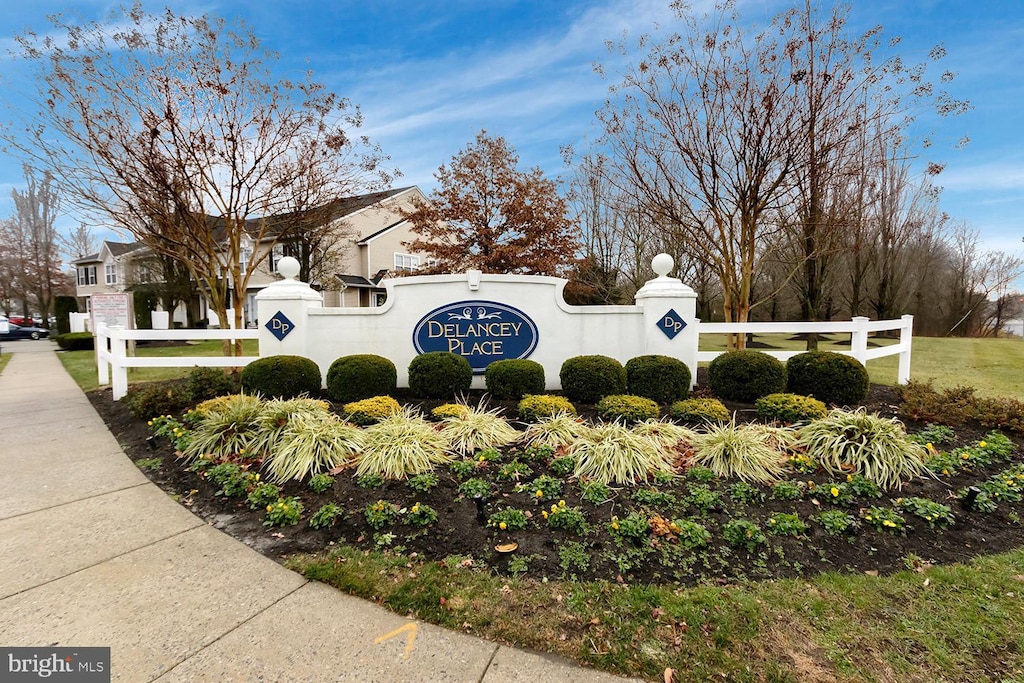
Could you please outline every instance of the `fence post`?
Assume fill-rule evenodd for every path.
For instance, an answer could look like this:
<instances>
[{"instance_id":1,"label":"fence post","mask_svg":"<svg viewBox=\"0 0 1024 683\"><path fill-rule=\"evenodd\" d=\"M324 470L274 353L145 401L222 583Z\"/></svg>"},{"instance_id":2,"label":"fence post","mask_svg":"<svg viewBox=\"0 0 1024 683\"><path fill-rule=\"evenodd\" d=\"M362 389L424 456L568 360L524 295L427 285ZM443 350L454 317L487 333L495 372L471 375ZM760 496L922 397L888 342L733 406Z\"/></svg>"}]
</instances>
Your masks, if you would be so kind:
<instances>
[{"instance_id":1,"label":"fence post","mask_svg":"<svg viewBox=\"0 0 1024 683\"><path fill-rule=\"evenodd\" d=\"M94 340L94 350L96 358L98 381L99 386L104 386L110 383L109 366L105 356L108 348L108 342L107 327L105 323L97 323Z\"/></svg>"},{"instance_id":2,"label":"fence post","mask_svg":"<svg viewBox=\"0 0 1024 683\"><path fill-rule=\"evenodd\" d=\"M649 281L637 292L635 300L643 309L643 325L644 353L666 355L679 359L689 367L691 374L691 388L695 385L697 376L697 358L699 321L696 317L696 293L677 278L667 277L674 266L674 260L668 254L659 254L652 260L652 268L658 277Z\"/></svg>"},{"instance_id":3,"label":"fence post","mask_svg":"<svg viewBox=\"0 0 1024 683\"><path fill-rule=\"evenodd\" d=\"M862 316L856 316L852 318L855 328L851 333L851 355L861 363L866 365L866 356L868 335L867 326L870 318Z\"/></svg>"},{"instance_id":4,"label":"fence post","mask_svg":"<svg viewBox=\"0 0 1024 683\"><path fill-rule=\"evenodd\" d=\"M299 263L292 257L282 257L277 264L277 268L283 279L268 285L256 295L257 318L260 322L258 337L260 357L282 354L308 356L309 319L307 309L322 307L323 296L304 283L296 279L299 273ZM325 377L327 368L321 368Z\"/></svg>"},{"instance_id":5,"label":"fence post","mask_svg":"<svg viewBox=\"0 0 1024 683\"><path fill-rule=\"evenodd\" d=\"M110 328L111 334L112 376L112 396L113 400L119 400L126 395L128 387L127 374L128 370L124 363L127 354L126 341L123 336L124 328L117 326Z\"/></svg>"},{"instance_id":6,"label":"fence post","mask_svg":"<svg viewBox=\"0 0 1024 683\"><path fill-rule=\"evenodd\" d=\"M905 384L909 381L910 377L912 342L913 324L913 315L908 315L901 316L900 339L900 343L901 351L899 355L898 376L898 384Z\"/></svg>"}]
</instances>

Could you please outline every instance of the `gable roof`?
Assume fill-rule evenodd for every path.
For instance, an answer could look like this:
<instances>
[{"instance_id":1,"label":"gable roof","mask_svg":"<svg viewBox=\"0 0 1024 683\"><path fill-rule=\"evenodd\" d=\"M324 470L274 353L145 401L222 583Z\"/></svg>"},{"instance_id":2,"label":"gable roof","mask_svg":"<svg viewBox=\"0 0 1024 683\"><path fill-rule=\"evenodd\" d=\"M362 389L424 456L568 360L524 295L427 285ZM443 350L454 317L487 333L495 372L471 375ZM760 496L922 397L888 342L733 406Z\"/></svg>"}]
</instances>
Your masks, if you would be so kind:
<instances>
[{"instance_id":1,"label":"gable roof","mask_svg":"<svg viewBox=\"0 0 1024 683\"><path fill-rule=\"evenodd\" d=\"M128 243L105 240L104 241L99 252L78 258L71 261L71 265L80 265L88 263L98 263L104 261L102 256L105 251L111 254L115 258L136 250L144 246L142 242L137 241Z\"/></svg>"}]
</instances>

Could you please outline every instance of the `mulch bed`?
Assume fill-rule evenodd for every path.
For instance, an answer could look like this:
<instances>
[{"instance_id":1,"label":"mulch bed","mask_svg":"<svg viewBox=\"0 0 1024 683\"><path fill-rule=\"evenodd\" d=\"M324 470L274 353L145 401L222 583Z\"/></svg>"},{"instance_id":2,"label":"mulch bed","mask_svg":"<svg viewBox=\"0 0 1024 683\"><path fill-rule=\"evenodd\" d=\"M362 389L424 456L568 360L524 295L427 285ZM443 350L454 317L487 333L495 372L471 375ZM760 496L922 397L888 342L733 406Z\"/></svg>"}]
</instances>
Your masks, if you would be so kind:
<instances>
[{"instance_id":1,"label":"mulch bed","mask_svg":"<svg viewBox=\"0 0 1024 683\"><path fill-rule=\"evenodd\" d=\"M436 561L452 555L467 555L499 572L507 572L510 559L529 557L528 577L563 576L644 582L676 581L685 584L797 576L829 571L887 573L913 566L955 563L978 555L1002 552L1024 544L1024 503L1001 503L995 512L985 513L963 509L953 495L961 488L979 483L1007 467L1007 463L940 479L918 478L878 500L858 499L852 507L840 508L856 517L860 508L870 505L891 506L895 496L919 496L951 506L957 522L943 531L930 529L923 520L903 513L912 528L905 536L876 531L863 525L846 537L829 536L813 519L821 510L835 507L811 493L796 501L768 500L764 503L742 504L732 501L727 492L730 482L710 482L709 487L720 494L722 503L703 514L682 502L663 511L666 518L689 518L704 524L714 537L708 548L685 551L669 539L653 537L651 545L639 550L617 546L606 527L612 515L624 518L634 506L629 500L632 488L617 490L611 500L599 506L581 500L579 487L566 478L560 498L584 511L592 530L584 539L548 529L538 517L551 502L539 503L528 493L515 493L513 483L493 481L496 464L480 472L501 490L487 504L487 514L508 505L534 514L528 529L509 534L481 525L475 503L457 494L459 482L446 471L439 471L440 484L428 493L414 492L402 482L388 482L379 488L360 488L350 472L339 474L332 489L318 495L302 484L291 483L281 488L284 496L299 496L305 508L299 525L277 528L263 526L264 510L251 511L244 500L220 498L210 483L182 467L165 439L149 444L146 422L132 417L121 403L112 401L109 389L88 392L89 399L132 460L159 460L159 466L143 469L150 479L205 520L276 561L297 552L316 552L339 542L369 549L375 548L375 531L366 524L362 511L380 498L406 508L416 501L436 509L440 521L426 529L399 525L385 530L394 534L393 545L409 555ZM804 537L769 536L768 543L753 552L728 546L722 539L721 527L731 519L746 518L766 529L766 519L774 512L796 513L810 528ZM891 388L875 385L865 404L870 411L893 417L900 401ZM339 505L345 512L331 529L315 530L306 524L310 515L327 502ZM560 567L559 548L570 542L583 542L590 560L586 569ZM694 481L683 476L667 485L649 487L683 501ZM973 444L990 431L976 427L956 428L956 443L943 448ZM821 472L793 475L793 479L821 486L836 478ZM727 404L740 420L755 420L753 405ZM498 554L493 546L509 539L520 545L514 554ZM399 401L422 408L426 412L443 401L418 401L399 395ZM546 464L530 462L533 477L552 473ZM1022 438L1013 436L1016 447L1013 463L1024 461ZM490 402L490 407L504 407L506 416L515 416L515 403ZM919 431L924 425L907 423L908 431ZM593 411L584 409L581 416L593 418Z\"/></svg>"}]
</instances>

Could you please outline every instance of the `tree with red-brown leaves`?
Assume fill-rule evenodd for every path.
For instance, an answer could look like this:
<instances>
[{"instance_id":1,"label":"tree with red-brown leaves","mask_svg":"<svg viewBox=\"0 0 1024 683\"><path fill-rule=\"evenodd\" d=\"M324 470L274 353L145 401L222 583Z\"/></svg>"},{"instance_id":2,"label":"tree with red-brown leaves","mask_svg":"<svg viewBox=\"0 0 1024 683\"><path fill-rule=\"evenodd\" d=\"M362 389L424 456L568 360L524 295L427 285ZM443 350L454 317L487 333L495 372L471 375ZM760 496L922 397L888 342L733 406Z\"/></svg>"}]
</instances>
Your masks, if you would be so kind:
<instances>
[{"instance_id":1,"label":"tree with red-brown leaves","mask_svg":"<svg viewBox=\"0 0 1024 683\"><path fill-rule=\"evenodd\" d=\"M560 275L574 262L579 245L577 228L568 220L566 202L557 192L555 181L545 178L539 167L524 171L517 170L518 156L513 148L503 137L491 137L482 130L471 143L434 174L439 184L427 202L416 202L413 210L405 214L418 238L406 244L411 251L425 253L432 261L428 272L459 272L470 268L489 273Z\"/></svg>"}]
</instances>

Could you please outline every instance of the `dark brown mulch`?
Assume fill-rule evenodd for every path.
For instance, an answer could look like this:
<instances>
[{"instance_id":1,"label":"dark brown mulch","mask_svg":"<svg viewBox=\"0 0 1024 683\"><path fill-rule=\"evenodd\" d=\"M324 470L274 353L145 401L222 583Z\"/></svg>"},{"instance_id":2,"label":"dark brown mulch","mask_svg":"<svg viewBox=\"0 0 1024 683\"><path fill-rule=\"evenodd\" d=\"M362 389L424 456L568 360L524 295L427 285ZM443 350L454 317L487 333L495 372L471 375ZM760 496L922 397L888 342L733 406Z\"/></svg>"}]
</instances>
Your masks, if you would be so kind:
<instances>
[{"instance_id":1,"label":"dark brown mulch","mask_svg":"<svg viewBox=\"0 0 1024 683\"><path fill-rule=\"evenodd\" d=\"M152 480L202 518L268 556L278 560L292 553L316 551L338 542L366 548L375 547L374 530L367 525L362 514L366 506L381 499L406 507L417 501L435 508L440 520L426 531L402 525L385 530L395 535L391 545L430 560L466 554L504 572L511 557L531 557L529 576L563 576L558 549L566 543L584 541L590 558L587 570L570 570L582 578L617 578L640 582L672 580L686 583L795 576L832 570L888 573L916 563L947 564L1024 545L1024 504L1001 503L996 513L984 513L962 509L953 494L963 487L973 485L1006 468L1007 463L944 479L919 478L905 484L902 490L875 500L858 499L846 512L857 517L859 508L871 505L891 506L895 495L924 497L951 506L957 522L945 531L931 530L923 520L904 514L913 529L904 536L884 533L862 526L847 537L828 536L811 518L832 506L810 494L798 501L767 500L763 503L746 505L733 502L727 493L730 482L711 482L710 488L720 493L722 503L702 514L683 502L664 510L665 516L693 519L706 526L714 537L708 549L686 552L669 540L654 538L647 550L617 547L606 526L612 515L625 517L634 506L629 499L633 489L616 490L611 500L597 506L581 500L579 488L566 480L561 497L568 505L582 508L593 530L584 540L531 522L529 530L508 534L485 527L479 520L475 503L457 494L458 481L446 472L439 472L441 483L427 494L413 492L403 482L388 482L379 488L359 488L350 472L339 474L331 490L318 495L299 483L284 485L282 495L300 496L305 508L302 522L293 527L265 528L263 510L251 511L243 500L221 498L207 481L181 467L167 441L148 442L149 432L145 422L131 417L121 402L112 401L109 389L87 394L96 409L132 460L159 459L157 468L144 470ZM731 519L746 518L766 529L766 519L774 512L797 513L810 527L805 537L770 536L768 544L753 553L728 547L722 539L721 527ZM513 483L499 483L496 495L486 505L486 514L508 506L530 511L534 523L550 502L540 503L529 493L515 493ZM900 402L891 387L873 386L865 405L870 411L893 416ZM331 501L346 511L331 530L313 530L306 524L310 514ZM682 478L655 489L683 501L693 480ZM974 443L988 432L981 428L960 427L955 446ZM495 553L494 544L511 539L520 545L514 556ZM741 421L755 419L752 405L728 404ZM833 478L823 473L792 477L821 487ZM400 394L399 399L427 410L445 401L415 401ZM547 463L530 463L535 476L553 473ZM515 418L515 402L490 402ZM1014 462L1024 461L1023 441L1016 436ZM478 473L492 480L497 465L489 465ZM647 555L629 567L629 552ZM583 417L593 417L593 410L584 408ZM925 426L908 423L910 432ZM471 403L481 398L476 392L468 398Z\"/></svg>"}]
</instances>

